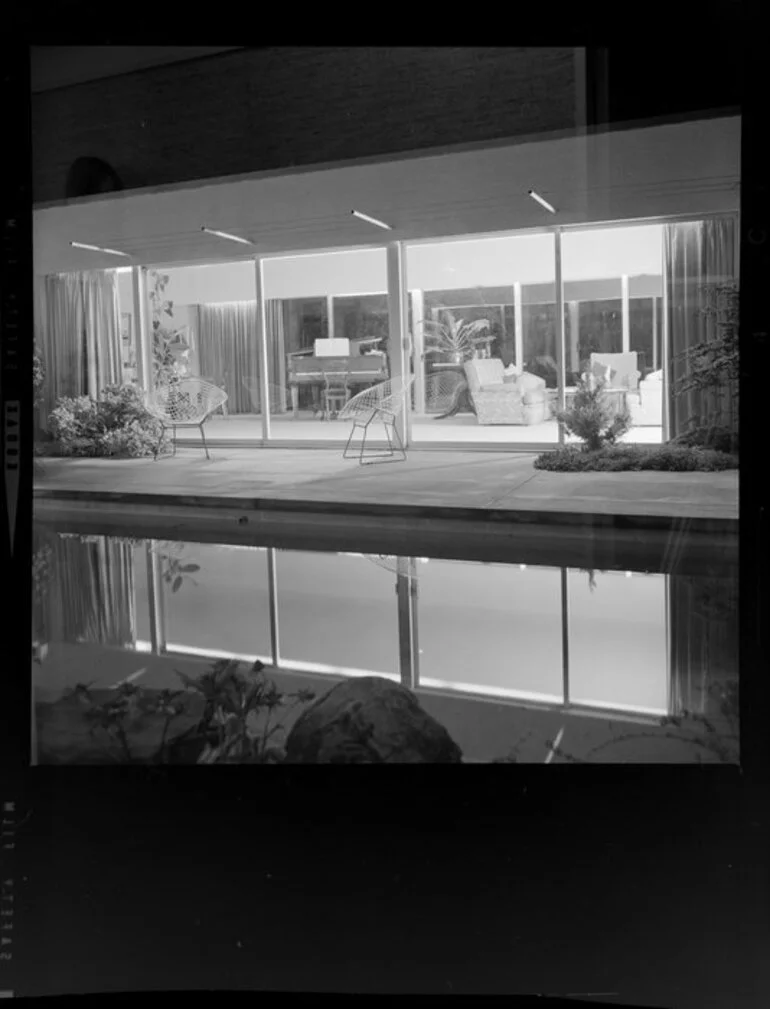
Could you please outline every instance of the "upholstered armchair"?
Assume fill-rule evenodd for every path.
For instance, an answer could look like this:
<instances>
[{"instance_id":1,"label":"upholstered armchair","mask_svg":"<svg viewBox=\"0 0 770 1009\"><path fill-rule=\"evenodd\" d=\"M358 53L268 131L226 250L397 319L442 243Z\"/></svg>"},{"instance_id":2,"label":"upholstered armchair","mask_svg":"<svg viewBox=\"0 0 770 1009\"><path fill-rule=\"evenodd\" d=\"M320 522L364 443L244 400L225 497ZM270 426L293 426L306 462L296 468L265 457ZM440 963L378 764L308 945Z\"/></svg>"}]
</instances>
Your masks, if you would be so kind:
<instances>
[{"instance_id":1,"label":"upholstered armchair","mask_svg":"<svg viewBox=\"0 0 770 1009\"><path fill-rule=\"evenodd\" d=\"M464 368L471 399L480 425L506 424L529 425L541 423L547 419L549 412L545 379L526 373L507 372L500 359L474 359L465 363Z\"/></svg>"},{"instance_id":2,"label":"upholstered armchair","mask_svg":"<svg viewBox=\"0 0 770 1009\"><path fill-rule=\"evenodd\" d=\"M662 426L663 418L663 379L661 370L649 374L639 385L638 389L639 395L638 400L634 397L629 403L632 421L636 426Z\"/></svg>"},{"instance_id":3,"label":"upholstered armchair","mask_svg":"<svg viewBox=\"0 0 770 1009\"><path fill-rule=\"evenodd\" d=\"M591 353L590 358L590 364L588 373L582 377L587 378L592 388L597 381L604 381L606 391L637 391L639 386L640 372L638 368L638 356L636 352L627 353Z\"/></svg>"}]
</instances>

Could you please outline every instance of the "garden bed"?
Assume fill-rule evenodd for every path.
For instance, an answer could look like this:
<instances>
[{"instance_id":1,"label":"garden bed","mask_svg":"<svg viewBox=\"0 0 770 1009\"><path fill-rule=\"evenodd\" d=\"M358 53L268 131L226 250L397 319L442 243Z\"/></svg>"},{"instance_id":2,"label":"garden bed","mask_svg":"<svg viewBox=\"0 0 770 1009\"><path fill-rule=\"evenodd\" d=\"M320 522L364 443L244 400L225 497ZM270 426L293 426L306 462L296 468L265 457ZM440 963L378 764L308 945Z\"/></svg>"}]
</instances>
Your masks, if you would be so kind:
<instances>
[{"instance_id":1,"label":"garden bed","mask_svg":"<svg viewBox=\"0 0 770 1009\"><path fill-rule=\"evenodd\" d=\"M719 472L739 469L738 455L706 448L671 444L661 445L616 445L607 445L595 450L588 450L581 446L567 446L546 452L537 457L534 464L535 469L554 472L619 472L642 471L697 472Z\"/></svg>"}]
</instances>

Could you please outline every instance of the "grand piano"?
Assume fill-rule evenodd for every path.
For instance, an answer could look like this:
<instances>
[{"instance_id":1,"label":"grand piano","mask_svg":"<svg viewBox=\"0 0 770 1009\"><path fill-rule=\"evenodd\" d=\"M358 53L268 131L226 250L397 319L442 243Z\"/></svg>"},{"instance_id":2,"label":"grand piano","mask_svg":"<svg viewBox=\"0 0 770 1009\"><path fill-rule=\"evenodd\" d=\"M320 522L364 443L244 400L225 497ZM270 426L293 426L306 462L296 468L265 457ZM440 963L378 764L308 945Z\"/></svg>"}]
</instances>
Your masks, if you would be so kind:
<instances>
[{"instance_id":1,"label":"grand piano","mask_svg":"<svg viewBox=\"0 0 770 1009\"><path fill-rule=\"evenodd\" d=\"M299 386L312 386L314 402L320 401L320 393L330 379L343 379L353 391L388 380L387 356L383 353L362 353L363 348L369 344L375 345L377 341L350 341L346 339L316 339L313 350L288 355L288 371L287 380L291 393L293 416L299 417Z\"/></svg>"}]
</instances>

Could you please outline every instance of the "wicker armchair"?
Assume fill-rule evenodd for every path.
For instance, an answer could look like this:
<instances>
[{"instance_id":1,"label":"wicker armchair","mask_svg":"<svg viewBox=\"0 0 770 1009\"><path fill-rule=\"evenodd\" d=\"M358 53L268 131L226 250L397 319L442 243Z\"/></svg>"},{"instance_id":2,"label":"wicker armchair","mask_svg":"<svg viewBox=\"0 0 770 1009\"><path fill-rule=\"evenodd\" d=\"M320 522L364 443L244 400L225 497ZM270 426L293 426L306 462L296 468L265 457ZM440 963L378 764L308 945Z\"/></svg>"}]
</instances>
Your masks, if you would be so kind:
<instances>
[{"instance_id":1,"label":"wicker armchair","mask_svg":"<svg viewBox=\"0 0 770 1009\"><path fill-rule=\"evenodd\" d=\"M226 403L228 397L224 390L199 378L186 378L171 384L158 386L148 398L147 409L161 422L163 433L170 427L173 433L173 452L176 453L176 429L182 427L196 427L200 429L206 457L210 458L206 442L203 424L214 412Z\"/></svg>"},{"instance_id":2,"label":"wicker armchair","mask_svg":"<svg viewBox=\"0 0 770 1009\"><path fill-rule=\"evenodd\" d=\"M398 417L402 412L407 395L414 380L414 376L407 376L388 380L363 391L351 398L338 415L340 420L353 420L353 426L342 456L347 459L353 457L349 452L350 444L357 429L362 428L363 434L360 451L358 455L359 463L363 465L380 460L395 461L405 461L406 452L395 425ZM389 452L364 452L371 423L378 421L383 423L389 447ZM398 445L398 453L394 452L391 430Z\"/></svg>"}]
</instances>

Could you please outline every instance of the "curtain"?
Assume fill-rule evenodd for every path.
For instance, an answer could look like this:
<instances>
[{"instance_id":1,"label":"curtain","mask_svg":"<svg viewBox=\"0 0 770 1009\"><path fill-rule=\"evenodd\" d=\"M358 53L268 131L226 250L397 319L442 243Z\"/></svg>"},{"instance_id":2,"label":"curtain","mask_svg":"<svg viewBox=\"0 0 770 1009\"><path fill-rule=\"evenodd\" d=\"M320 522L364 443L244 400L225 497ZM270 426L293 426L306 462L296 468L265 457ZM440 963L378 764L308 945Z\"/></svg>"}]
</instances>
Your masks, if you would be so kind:
<instances>
[{"instance_id":1,"label":"curtain","mask_svg":"<svg viewBox=\"0 0 770 1009\"><path fill-rule=\"evenodd\" d=\"M194 324L193 342L201 376L225 390L228 395L228 412L232 414L261 412L261 370L257 331L257 302L234 302L211 305L199 305L193 314ZM271 411L286 412L286 360L284 348L283 308L280 300L266 301L268 348L268 381L271 386Z\"/></svg>"},{"instance_id":2,"label":"curtain","mask_svg":"<svg viewBox=\"0 0 770 1009\"><path fill-rule=\"evenodd\" d=\"M46 371L42 410L46 418L61 396L91 395L95 398L106 385L120 383L122 376L119 310L117 276L114 271L94 271L87 273L61 274L35 278L35 338L40 348Z\"/></svg>"},{"instance_id":3,"label":"curtain","mask_svg":"<svg viewBox=\"0 0 770 1009\"><path fill-rule=\"evenodd\" d=\"M44 607L46 629L50 640L68 642L82 641L131 648L135 644L134 577L132 546L114 542L102 536L85 542L78 539L57 537L53 542L52 574Z\"/></svg>"},{"instance_id":4,"label":"curtain","mask_svg":"<svg viewBox=\"0 0 770 1009\"><path fill-rule=\"evenodd\" d=\"M197 306L196 334L197 352L200 376L225 390L228 395L228 413L247 413L256 412L256 404L252 403L251 386L256 388L259 372L258 349L256 337L256 302L236 302L230 303Z\"/></svg>"},{"instance_id":5,"label":"curtain","mask_svg":"<svg viewBox=\"0 0 770 1009\"><path fill-rule=\"evenodd\" d=\"M679 356L697 344L714 338L718 331L713 317L703 313L717 286L737 282L737 220L732 216L701 221L669 224L664 227L664 281L667 304L669 342L668 355L669 438L690 429L693 421L737 428L737 399L726 386L724 390L694 390L684 393L675 392L675 385L686 373L688 362Z\"/></svg>"}]
</instances>

